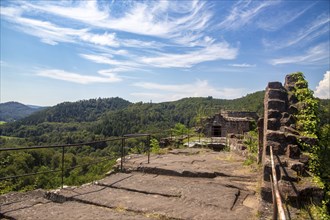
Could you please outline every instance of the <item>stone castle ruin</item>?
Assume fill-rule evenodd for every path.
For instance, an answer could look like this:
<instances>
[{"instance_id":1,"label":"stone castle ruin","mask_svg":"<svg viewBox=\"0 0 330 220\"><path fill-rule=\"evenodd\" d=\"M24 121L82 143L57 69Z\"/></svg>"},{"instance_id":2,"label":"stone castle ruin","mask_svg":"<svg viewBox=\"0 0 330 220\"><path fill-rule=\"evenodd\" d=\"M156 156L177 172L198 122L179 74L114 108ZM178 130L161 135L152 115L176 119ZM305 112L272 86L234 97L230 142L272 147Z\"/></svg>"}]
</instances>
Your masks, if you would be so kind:
<instances>
[{"instance_id":1,"label":"stone castle ruin","mask_svg":"<svg viewBox=\"0 0 330 220\"><path fill-rule=\"evenodd\" d=\"M302 154L300 147L301 143L311 146L316 144L316 139L302 136L296 129L296 120L294 115L299 111L302 106L292 92L295 86L302 86L297 84L297 81L293 75L287 75L284 86L279 82L270 82L267 87L265 92L264 107L264 118L258 121L259 135L259 159L261 160L263 168L263 177L261 195L264 201L272 201L270 177L271 173L270 150L271 145L275 156L275 164L280 192L284 200L294 207L299 207L301 203L307 200L312 201L317 203L321 201L323 194L322 190L313 183L307 171L308 157Z\"/></svg>"},{"instance_id":2,"label":"stone castle ruin","mask_svg":"<svg viewBox=\"0 0 330 220\"><path fill-rule=\"evenodd\" d=\"M246 112L240 111L242 112L232 111L220 111L220 112L211 117L206 118L203 123L204 124L203 131L202 131L206 136L211 137L225 137L229 134L243 134L246 132L250 131L254 124L258 119L258 115L254 112Z\"/></svg>"}]
</instances>

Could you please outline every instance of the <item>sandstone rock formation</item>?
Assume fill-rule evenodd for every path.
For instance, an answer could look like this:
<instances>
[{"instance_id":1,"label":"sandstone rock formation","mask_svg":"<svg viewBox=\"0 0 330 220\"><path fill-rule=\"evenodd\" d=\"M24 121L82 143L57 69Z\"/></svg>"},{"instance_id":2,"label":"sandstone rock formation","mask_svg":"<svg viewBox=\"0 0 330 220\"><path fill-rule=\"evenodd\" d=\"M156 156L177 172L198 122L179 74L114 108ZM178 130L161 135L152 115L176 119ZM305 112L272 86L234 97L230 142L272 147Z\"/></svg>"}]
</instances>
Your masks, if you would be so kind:
<instances>
[{"instance_id":1,"label":"sandstone rock formation","mask_svg":"<svg viewBox=\"0 0 330 220\"><path fill-rule=\"evenodd\" d=\"M270 177L271 173L270 150L269 150L272 145L275 158L277 176L282 197L292 206L298 207L306 200L318 202L322 199L323 191L314 184L306 171L308 157L302 154L300 146L302 142L311 145L316 144L316 139L306 137L302 136L296 127L296 120L295 115L303 106L294 95L292 91L297 87L303 87L308 85L300 85L292 75L287 75L284 86L279 82L270 82L266 89L264 103L264 116L263 123L258 122L259 130L259 135L263 136L262 147L259 143L259 152L262 159L263 171L263 180L261 194L262 198L266 201L271 202L272 198L271 193Z\"/></svg>"}]
</instances>

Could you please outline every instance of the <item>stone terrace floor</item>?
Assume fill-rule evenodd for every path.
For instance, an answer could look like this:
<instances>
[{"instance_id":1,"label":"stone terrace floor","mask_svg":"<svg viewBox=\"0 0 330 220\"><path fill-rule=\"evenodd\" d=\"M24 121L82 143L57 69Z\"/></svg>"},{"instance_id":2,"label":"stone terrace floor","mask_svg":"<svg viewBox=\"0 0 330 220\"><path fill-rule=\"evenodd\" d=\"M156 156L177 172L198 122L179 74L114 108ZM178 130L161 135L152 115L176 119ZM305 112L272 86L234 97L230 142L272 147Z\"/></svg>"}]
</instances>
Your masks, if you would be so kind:
<instances>
[{"instance_id":1,"label":"stone terrace floor","mask_svg":"<svg viewBox=\"0 0 330 220\"><path fill-rule=\"evenodd\" d=\"M23 193L11 193L0 196L1 213L3 218L8 219L87 219L209 219L257 219L259 202L256 194L258 174L249 167L243 166L243 158L231 152L217 152L206 149L177 149L163 155L152 155L148 165L146 155L135 155L127 157L124 164L125 173L115 173L101 180L78 187L70 187L49 191L39 190Z\"/></svg>"}]
</instances>

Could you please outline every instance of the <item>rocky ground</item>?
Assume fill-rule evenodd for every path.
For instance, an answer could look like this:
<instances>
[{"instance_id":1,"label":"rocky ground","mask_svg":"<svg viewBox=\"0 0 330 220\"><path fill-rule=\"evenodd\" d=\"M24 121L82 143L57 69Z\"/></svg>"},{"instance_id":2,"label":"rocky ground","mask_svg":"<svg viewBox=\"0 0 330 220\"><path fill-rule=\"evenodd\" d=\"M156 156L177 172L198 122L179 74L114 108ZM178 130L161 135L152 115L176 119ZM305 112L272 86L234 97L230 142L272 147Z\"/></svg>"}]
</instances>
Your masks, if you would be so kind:
<instances>
[{"instance_id":1,"label":"rocky ground","mask_svg":"<svg viewBox=\"0 0 330 220\"><path fill-rule=\"evenodd\" d=\"M130 156L125 159L124 168L125 172L114 173L101 180L78 187L70 187L49 191L39 190L23 193L12 193L0 196L1 212L2 218L9 219L133 219L257 219L259 202L256 193L258 189L258 173L250 167L243 166L243 158L233 153L227 152L216 152L205 149L177 149L171 151L167 154L151 156L149 165L145 155L138 155Z\"/></svg>"}]
</instances>

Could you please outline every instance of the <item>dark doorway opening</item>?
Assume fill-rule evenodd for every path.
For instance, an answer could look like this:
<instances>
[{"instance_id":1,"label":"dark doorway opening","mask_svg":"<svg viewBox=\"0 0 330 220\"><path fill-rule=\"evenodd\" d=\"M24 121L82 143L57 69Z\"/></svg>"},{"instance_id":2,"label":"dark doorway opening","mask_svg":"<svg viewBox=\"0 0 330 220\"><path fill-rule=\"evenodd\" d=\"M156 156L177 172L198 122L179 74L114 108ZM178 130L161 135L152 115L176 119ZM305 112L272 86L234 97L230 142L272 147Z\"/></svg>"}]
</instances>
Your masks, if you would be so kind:
<instances>
[{"instance_id":1,"label":"dark doorway opening","mask_svg":"<svg viewBox=\"0 0 330 220\"><path fill-rule=\"evenodd\" d=\"M212 136L215 137L221 137L221 126L213 126L212 129Z\"/></svg>"}]
</instances>

